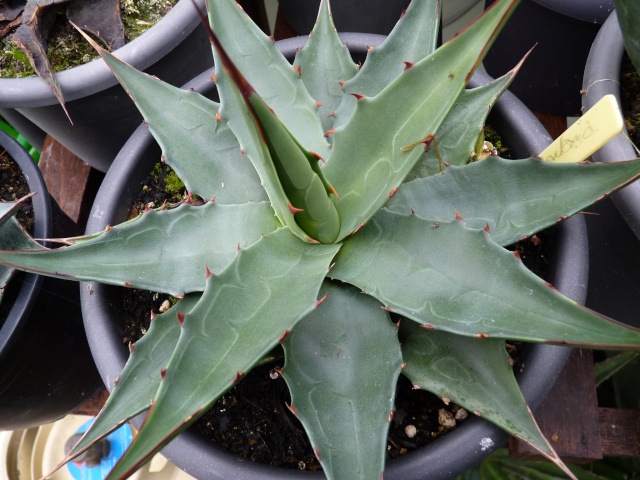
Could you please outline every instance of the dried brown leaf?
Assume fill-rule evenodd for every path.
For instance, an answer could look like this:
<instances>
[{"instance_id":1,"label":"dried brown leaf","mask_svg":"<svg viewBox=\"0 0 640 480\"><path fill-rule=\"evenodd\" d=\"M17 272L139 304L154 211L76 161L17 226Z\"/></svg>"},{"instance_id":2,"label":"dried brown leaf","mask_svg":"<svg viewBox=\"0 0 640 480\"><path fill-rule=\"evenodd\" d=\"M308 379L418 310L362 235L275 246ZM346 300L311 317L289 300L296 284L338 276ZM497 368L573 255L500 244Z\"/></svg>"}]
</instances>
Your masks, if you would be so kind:
<instances>
[{"instance_id":1,"label":"dried brown leaf","mask_svg":"<svg viewBox=\"0 0 640 480\"><path fill-rule=\"evenodd\" d=\"M75 24L85 31L90 33L101 39L104 43L111 50L117 49L124 45L125 41L124 28L119 0L71 0L67 8L67 18Z\"/></svg>"},{"instance_id":2,"label":"dried brown leaf","mask_svg":"<svg viewBox=\"0 0 640 480\"><path fill-rule=\"evenodd\" d=\"M11 36L11 40L27 55L34 69L47 83L69 117L65 107L62 91L54 75L53 70L46 54L47 49L46 39L55 19L55 12L52 6L65 3L69 0L28 0L27 4L22 15L22 23Z\"/></svg>"}]
</instances>

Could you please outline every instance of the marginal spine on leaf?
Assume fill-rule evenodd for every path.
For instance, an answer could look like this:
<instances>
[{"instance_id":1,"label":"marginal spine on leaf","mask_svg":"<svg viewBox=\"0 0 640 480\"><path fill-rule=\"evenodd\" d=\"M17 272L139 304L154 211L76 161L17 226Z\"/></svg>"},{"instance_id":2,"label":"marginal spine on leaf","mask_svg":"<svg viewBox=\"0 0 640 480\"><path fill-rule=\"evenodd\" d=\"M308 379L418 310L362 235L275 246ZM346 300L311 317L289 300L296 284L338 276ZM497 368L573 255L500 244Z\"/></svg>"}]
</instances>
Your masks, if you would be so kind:
<instances>
[{"instance_id":1,"label":"marginal spine on leaf","mask_svg":"<svg viewBox=\"0 0 640 480\"><path fill-rule=\"evenodd\" d=\"M244 372L237 371L233 381L234 384L240 381L243 376L244 376Z\"/></svg>"},{"instance_id":2,"label":"marginal spine on leaf","mask_svg":"<svg viewBox=\"0 0 640 480\"><path fill-rule=\"evenodd\" d=\"M325 295L323 297L316 301L315 306L315 308L317 308L327 299L328 295L328 293L325 293Z\"/></svg>"},{"instance_id":3,"label":"marginal spine on leaf","mask_svg":"<svg viewBox=\"0 0 640 480\"><path fill-rule=\"evenodd\" d=\"M287 329L281 334L278 341L281 343L290 335L291 332L292 331Z\"/></svg>"},{"instance_id":4,"label":"marginal spine on leaf","mask_svg":"<svg viewBox=\"0 0 640 480\"><path fill-rule=\"evenodd\" d=\"M298 413L296 408L292 405L289 405L286 401L285 404L289 411L296 417L298 416Z\"/></svg>"},{"instance_id":5,"label":"marginal spine on leaf","mask_svg":"<svg viewBox=\"0 0 640 480\"><path fill-rule=\"evenodd\" d=\"M290 203L288 205L289 211L293 214L304 212L304 209L297 208L295 207Z\"/></svg>"}]
</instances>

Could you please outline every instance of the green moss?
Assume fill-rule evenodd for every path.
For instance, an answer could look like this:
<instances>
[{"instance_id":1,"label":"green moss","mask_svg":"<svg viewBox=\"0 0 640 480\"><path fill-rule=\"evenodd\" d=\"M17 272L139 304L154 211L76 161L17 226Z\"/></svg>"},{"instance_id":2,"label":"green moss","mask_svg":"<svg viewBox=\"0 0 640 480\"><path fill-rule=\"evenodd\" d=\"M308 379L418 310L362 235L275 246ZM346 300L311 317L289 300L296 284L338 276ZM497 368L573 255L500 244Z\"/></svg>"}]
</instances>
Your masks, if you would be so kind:
<instances>
[{"instance_id":1,"label":"green moss","mask_svg":"<svg viewBox=\"0 0 640 480\"><path fill-rule=\"evenodd\" d=\"M631 141L636 147L640 145L640 75L636 72L634 67L626 54L621 65L621 101L626 127Z\"/></svg>"},{"instance_id":2,"label":"green moss","mask_svg":"<svg viewBox=\"0 0 640 480\"><path fill-rule=\"evenodd\" d=\"M500 157L505 158L513 158L513 157L508 147L504 145L499 133L489 125L485 125L484 130L484 140L490 142L494 147L497 151Z\"/></svg>"},{"instance_id":3,"label":"green moss","mask_svg":"<svg viewBox=\"0 0 640 480\"><path fill-rule=\"evenodd\" d=\"M168 165L161 163L155 164L151 175L155 183L159 184L164 192L169 196L169 201L173 202L182 200L184 194L186 190L185 184L178 176Z\"/></svg>"},{"instance_id":4,"label":"green moss","mask_svg":"<svg viewBox=\"0 0 640 480\"><path fill-rule=\"evenodd\" d=\"M121 5L126 34L128 41L135 39L160 20L177 2L177 0L121 0Z\"/></svg>"},{"instance_id":5,"label":"green moss","mask_svg":"<svg viewBox=\"0 0 640 480\"><path fill-rule=\"evenodd\" d=\"M48 40L48 56L53 66L54 71L58 72L81 65L99 57L95 51L67 21L62 12L57 20ZM178 0L122 0L122 10L125 29L125 35L128 42L135 39L156 23L176 4ZM0 40L0 78L20 78L35 75L26 55L6 37Z\"/></svg>"}]
</instances>

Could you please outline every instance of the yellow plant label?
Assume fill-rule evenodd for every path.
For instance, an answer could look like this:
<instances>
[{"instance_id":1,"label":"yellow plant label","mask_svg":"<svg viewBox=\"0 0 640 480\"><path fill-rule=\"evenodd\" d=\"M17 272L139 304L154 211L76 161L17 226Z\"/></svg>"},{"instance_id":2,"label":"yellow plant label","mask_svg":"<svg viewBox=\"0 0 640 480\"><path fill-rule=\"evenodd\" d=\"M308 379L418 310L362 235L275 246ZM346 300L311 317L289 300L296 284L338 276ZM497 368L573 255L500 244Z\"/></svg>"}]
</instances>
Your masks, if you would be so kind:
<instances>
[{"instance_id":1,"label":"yellow plant label","mask_svg":"<svg viewBox=\"0 0 640 480\"><path fill-rule=\"evenodd\" d=\"M607 94L585 113L570 127L539 155L544 160L555 162L580 162L585 160L623 130L623 119L616 98L611 94Z\"/></svg>"}]
</instances>

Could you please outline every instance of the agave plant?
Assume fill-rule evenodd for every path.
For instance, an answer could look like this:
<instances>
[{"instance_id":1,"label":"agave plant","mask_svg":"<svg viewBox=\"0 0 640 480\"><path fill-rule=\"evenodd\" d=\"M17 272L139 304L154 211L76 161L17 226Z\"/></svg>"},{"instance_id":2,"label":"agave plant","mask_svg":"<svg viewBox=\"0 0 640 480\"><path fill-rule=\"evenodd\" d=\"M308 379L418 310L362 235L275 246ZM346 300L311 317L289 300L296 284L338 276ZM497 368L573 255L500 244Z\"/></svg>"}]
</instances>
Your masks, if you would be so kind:
<instances>
[{"instance_id":1,"label":"agave plant","mask_svg":"<svg viewBox=\"0 0 640 480\"><path fill-rule=\"evenodd\" d=\"M201 206L186 202L175 208L151 209L136 218L97 234L65 240L66 246L48 251L21 234L21 251L0 251L0 262L10 267L78 280L88 280L169 293L181 299L172 309L156 317L146 335L136 345L107 403L89 431L65 462L135 415L148 410L145 423L108 478L126 478L187 427L279 343L286 351L283 375L291 392L292 408L304 426L328 479L380 479L384 468L386 438L398 375L487 419L536 447L542 454L565 468L537 427L518 388L505 349L505 339L619 349L640 348L640 332L607 319L571 301L529 271L506 246L554 224L638 177L640 160L614 164L554 164L533 158L511 161L494 157L472 162L487 110L512 79L515 71L483 87L465 90L466 83L519 0L500 0L457 37L436 49L439 9L438 0L415 0L384 43L369 52L366 62L358 69L333 28L328 1L323 0L312 35L292 66L232 0L208 0L219 104L192 92L178 89L137 71L103 50L99 51L138 106L169 162L192 193L210 201Z\"/></svg>"}]
</instances>

